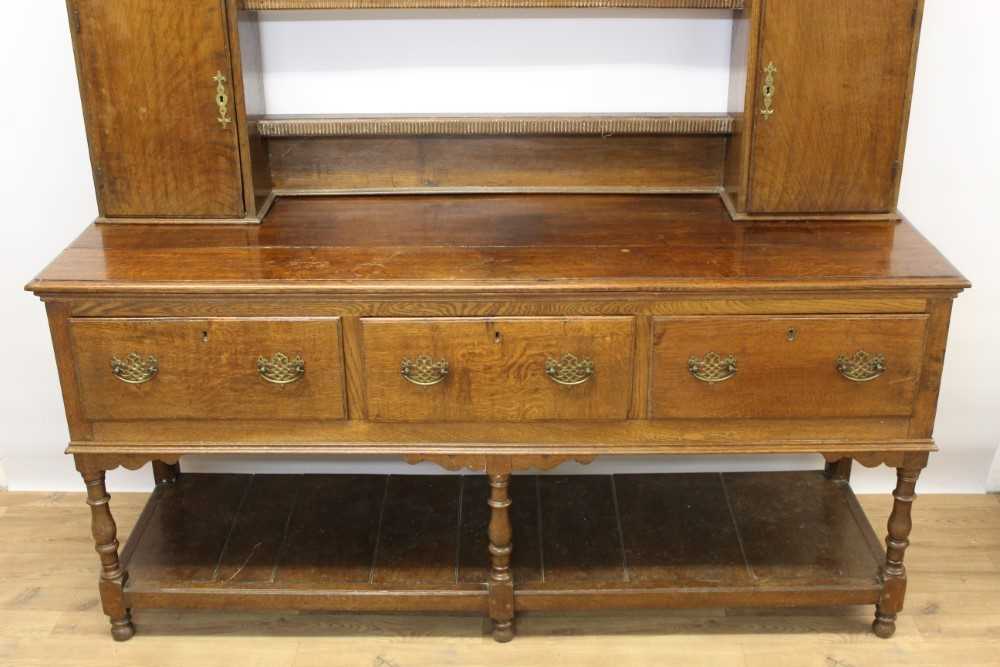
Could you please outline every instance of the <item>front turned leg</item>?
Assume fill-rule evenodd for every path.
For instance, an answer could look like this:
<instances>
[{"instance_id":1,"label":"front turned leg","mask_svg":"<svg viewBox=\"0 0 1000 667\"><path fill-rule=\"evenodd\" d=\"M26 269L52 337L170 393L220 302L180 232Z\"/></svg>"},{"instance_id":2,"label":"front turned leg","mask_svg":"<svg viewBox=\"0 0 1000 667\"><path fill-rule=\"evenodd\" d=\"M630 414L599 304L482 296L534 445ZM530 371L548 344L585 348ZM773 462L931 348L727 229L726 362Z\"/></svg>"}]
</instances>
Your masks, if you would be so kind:
<instances>
[{"instance_id":1,"label":"front turned leg","mask_svg":"<svg viewBox=\"0 0 1000 667\"><path fill-rule=\"evenodd\" d=\"M510 565L512 550L512 529L509 516L509 509L511 502L509 495L510 472L489 472L491 492L488 503L491 508L491 519L489 525L489 550L491 557L491 568L489 586L489 604L490 616L493 622L493 637L498 642L510 642L514 636L513 620L514 616L514 607L513 584Z\"/></svg>"},{"instance_id":2,"label":"front turned leg","mask_svg":"<svg viewBox=\"0 0 1000 667\"><path fill-rule=\"evenodd\" d=\"M894 501L893 508L888 523L887 551L884 572L885 581L882 596L877 606L873 630L879 638L891 638L895 632L897 615L903 608L907 583L906 570L903 562L912 526L911 513L912 505L915 498L915 486L921 471L921 468L898 468L897 473L897 485L893 493Z\"/></svg>"},{"instance_id":3,"label":"front turned leg","mask_svg":"<svg viewBox=\"0 0 1000 667\"><path fill-rule=\"evenodd\" d=\"M118 549L117 528L110 510L110 497L106 489L104 471L82 472L87 490L87 502L91 509L92 519L92 532L95 543L95 548L100 557L102 567L99 584L103 608L111 623L111 634L116 641L126 641L134 635L134 628L129 611L125 606L124 593L125 573L120 563Z\"/></svg>"}]
</instances>

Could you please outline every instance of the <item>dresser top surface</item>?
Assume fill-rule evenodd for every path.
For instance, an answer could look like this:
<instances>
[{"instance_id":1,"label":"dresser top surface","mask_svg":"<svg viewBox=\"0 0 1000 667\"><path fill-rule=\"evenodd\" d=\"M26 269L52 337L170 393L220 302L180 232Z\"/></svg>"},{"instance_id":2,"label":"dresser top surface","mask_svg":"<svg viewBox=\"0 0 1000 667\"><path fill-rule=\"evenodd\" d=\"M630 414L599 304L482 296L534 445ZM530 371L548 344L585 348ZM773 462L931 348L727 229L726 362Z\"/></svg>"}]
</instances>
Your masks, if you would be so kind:
<instances>
[{"instance_id":1,"label":"dresser top surface","mask_svg":"<svg viewBox=\"0 0 1000 667\"><path fill-rule=\"evenodd\" d=\"M961 290L969 283L909 222L732 222L715 195L441 195L302 197L280 198L260 226L146 225L92 225L28 287L38 293L96 293L414 292L629 291L928 289Z\"/></svg>"}]
</instances>

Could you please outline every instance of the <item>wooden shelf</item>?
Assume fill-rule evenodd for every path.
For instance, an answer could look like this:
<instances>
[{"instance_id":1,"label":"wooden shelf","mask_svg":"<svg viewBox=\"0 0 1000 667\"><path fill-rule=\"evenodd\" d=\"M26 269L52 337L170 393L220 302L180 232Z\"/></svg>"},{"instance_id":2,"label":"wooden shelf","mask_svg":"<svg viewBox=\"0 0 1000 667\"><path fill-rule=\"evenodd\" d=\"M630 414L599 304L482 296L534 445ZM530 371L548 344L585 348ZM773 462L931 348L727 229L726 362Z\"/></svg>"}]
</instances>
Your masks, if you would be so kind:
<instances>
[{"instance_id":1,"label":"wooden shelf","mask_svg":"<svg viewBox=\"0 0 1000 667\"><path fill-rule=\"evenodd\" d=\"M846 483L829 481L819 472L786 473L593 476L514 476L511 486L514 539L513 565L517 609L543 610L573 600L587 608L866 604L876 602L882 589L883 551ZM486 476L308 476L182 475L177 483L158 487L123 553L129 574L125 591L129 607L238 607L253 598L255 607L344 610L423 609L481 612L487 607L489 491Z\"/></svg>"},{"instance_id":2,"label":"wooden shelf","mask_svg":"<svg viewBox=\"0 0 1000 667\"><path fill-rule=\"evenodd\" d=\"M544 9L601 8L704 9L736 10L743 9L745 0L243 0L242 9L257 11L282 10L379 9L514 9L521 8Z\"/></svg>"},{"instance_id":3,"label":"wooden shelf","mask_svg":"<svg viewBox=\"0 0 1000 667\"><path fill-rule=\"evenodd\" d=\"M621 135L728 135L732 133L733 119L727 115L680 114L667 115L606 114L598 115L413 116L370 116L364 117L330 116L266 117L256 121L257 132L262 136L270 138L307 137L457 136L598 136Z\"/></svg>"}]
</instances>

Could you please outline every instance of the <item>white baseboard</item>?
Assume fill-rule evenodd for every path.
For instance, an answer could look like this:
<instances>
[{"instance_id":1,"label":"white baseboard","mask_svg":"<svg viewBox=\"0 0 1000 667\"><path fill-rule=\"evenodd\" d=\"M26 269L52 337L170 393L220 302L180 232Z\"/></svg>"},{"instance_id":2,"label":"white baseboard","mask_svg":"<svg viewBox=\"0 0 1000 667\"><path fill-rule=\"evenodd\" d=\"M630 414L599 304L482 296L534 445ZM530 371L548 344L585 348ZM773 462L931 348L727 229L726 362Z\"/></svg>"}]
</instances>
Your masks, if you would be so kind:
<instances>
[{"instance_id":1,"label":"white baseboard","mask_svg":"<svg viewBox=\"0 0 1000 667\"><path fill-rule=\"evenodd\" d=\"M994 493L1000 493L1000 446L998 448L992 464L989 476L987 480L987 492Z\"/></svg>"}]
</instances>

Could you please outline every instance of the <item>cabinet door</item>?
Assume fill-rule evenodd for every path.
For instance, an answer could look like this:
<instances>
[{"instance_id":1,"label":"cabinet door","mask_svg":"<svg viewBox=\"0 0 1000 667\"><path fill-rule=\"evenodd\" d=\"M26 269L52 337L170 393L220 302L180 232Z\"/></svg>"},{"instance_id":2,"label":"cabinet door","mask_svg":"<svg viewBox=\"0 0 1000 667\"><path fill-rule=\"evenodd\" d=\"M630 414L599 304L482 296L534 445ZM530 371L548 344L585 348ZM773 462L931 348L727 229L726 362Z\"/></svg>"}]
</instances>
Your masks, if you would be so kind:
<instances>
[{"instance_id":1,"label":"cabinet door","mask_svg":"<svg viewBox=\"0 0 1000 667\"><path fill-rule=\"evenodd\" d=\"M898 173L908 111L912 59L920 7L919 0L766 0L763 10L756 103L753 108L754 135L751 162L749 210L753 213L887 212L895 208ZM772 114L765 115L766 68L774 64Z\"/></svg>"},{"instance_id":2,"label":"cabinet door","mask_svg":"<svg viewBox=\"0 0 1000 667\"><path fill-rule=\"evenodd\" d=\"M224 0L70 0L69 6L95 180L102 215L109 217L217 218L242 217L244 213L242 184L232 85L233 77ZM223 122L218 95L221 76L228 122Z\"/></svg>"}]
</instances>

